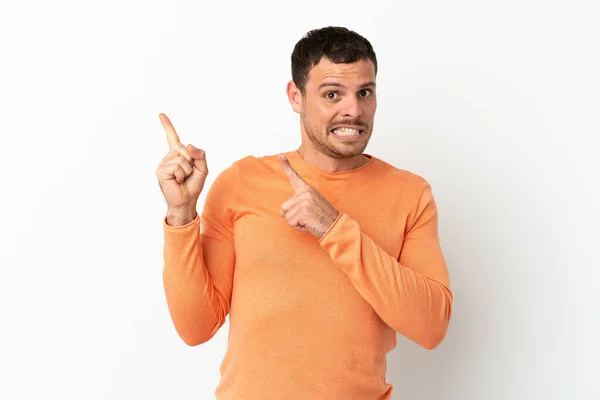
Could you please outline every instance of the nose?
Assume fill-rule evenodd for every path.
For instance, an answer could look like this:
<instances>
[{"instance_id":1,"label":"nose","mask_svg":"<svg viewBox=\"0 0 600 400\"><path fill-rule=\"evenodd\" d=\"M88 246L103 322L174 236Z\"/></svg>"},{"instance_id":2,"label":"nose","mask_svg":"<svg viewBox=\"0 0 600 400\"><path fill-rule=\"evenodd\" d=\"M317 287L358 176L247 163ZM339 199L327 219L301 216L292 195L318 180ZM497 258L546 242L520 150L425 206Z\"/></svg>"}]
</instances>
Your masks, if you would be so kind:
<instances>
[{"instance_id":1,"label":"nose","mask_svg":"<svg viewBox=\"0 0 600 400\"><path fill-rule=\"evenodd\" d=\"M358 99L353 97L347 99L346 103L344 105L343 111L344 117L355 119L359 118L363 113L361 106Z\"/></svg>"}]
</instances>

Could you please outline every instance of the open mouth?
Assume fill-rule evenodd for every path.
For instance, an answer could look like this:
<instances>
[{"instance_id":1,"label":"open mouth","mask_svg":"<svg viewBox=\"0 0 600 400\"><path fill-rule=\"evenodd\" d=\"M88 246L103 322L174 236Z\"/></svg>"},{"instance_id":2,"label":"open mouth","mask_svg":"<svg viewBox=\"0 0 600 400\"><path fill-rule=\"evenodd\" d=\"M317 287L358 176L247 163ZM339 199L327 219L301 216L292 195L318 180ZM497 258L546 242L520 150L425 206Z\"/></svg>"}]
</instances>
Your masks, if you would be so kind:
<instances>
[{"instance_id":1,"label":"open mouth","mask_svg":"<svg viewBox=\"0 0 600 400\"><path fill-rule=\"evenodd\" d=\"M335 128L337 129L332 129L330 132L336 136L343 138L348 137L346 138L351 138L360 136L364 131L365 130L360 130L348 128Z\"/></svg>"}]
</instances>

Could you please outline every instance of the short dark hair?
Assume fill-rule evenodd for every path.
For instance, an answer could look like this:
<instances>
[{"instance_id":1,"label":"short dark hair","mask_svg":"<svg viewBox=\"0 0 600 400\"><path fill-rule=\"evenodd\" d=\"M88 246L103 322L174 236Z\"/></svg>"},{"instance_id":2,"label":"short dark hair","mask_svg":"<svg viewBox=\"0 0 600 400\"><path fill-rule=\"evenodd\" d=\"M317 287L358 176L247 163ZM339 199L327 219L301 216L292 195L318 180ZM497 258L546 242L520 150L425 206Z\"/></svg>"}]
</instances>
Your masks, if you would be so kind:
<instances>
[{"instance_id":1,"label":"short dark hair","mask_svg":"<svg viewBox=\"0 0 600 400\"><path fill-rule=\"evenodd\" d=\"M375 73L377 73L377 62L375 53L371 44L367 39L355 32L343 27L335 27L331 26L312 30L296 43L291 56L292 79L303 95L305 92L305 87L310 69L314 66L318 64L323 57L327 58L334 63L352 63L363 59L372 61L375 67Z\"/></svg>"}]
</instances>

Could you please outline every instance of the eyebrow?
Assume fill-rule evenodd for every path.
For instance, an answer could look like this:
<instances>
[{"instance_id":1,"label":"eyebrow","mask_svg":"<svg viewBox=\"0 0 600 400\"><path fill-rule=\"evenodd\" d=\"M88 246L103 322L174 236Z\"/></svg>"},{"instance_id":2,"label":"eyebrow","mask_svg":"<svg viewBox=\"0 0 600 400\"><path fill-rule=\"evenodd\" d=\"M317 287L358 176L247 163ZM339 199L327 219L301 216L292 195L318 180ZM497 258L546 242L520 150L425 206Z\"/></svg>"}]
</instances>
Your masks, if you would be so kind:
<instances>
[{"instance_id":1,"label":"eyebrow","mask_svg":"<svg viewBox=\"0 0 600 400\"><path fill-rule=\"evenodd\" d=\"M335 82L325 82L321 84L318 89L320 90L321 89L324 87L345 87L345 86L339 83ZM365 83L360 86L361 89L367 87L372 86L376 86L376 84L374 81L370 81L370 82Z\"/></svg>"}]
</instances>

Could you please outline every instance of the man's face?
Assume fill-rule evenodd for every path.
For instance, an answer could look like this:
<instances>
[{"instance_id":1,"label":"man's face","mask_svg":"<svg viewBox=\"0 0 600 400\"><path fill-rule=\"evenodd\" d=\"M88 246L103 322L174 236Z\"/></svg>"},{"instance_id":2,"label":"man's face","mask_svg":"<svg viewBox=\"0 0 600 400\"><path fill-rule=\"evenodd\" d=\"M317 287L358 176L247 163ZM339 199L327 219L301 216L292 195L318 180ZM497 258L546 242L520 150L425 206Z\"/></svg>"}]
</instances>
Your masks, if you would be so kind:
<instances>
[{"instance_id":1,"label":"man's face","mask_svg":"<svg viewBox=\"0 0 600 400\"><path fill-rule=\"evenodd\" d=\"M338 159L354 157L363 153L371 136L376 108L375 75L374 64L369 60L362 60L349 64L336 64L323 57L319 63L310 70L306 86L305 95L301 97L300 112L303 131L315 149L330 157Z\"/></svg>"}]
</instances>

